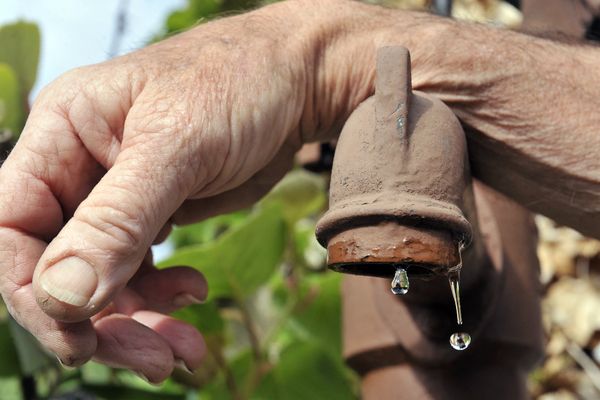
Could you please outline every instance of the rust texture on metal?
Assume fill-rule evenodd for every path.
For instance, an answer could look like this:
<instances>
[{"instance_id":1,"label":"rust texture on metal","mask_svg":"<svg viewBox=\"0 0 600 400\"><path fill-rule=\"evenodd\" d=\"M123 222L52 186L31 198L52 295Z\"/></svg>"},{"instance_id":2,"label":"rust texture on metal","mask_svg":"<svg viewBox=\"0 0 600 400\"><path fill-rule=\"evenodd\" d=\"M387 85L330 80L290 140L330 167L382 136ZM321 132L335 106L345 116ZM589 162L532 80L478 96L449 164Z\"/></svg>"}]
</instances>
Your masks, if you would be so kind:
<instances>
[{"instance_id":1,"label":"rust texture on metal","mask_svg":"<svg viewBox=\"0 0 600 400\"><path fill-rule=\"evenodd\" d=\"M375 95L364 101L347 120L338 141L332 171L330 194L330 208L317 225L317 238L322 245L328 248L330 266L341 271L364 275L393 276L392 263L406 263L414 268L407 269L409 274L430 275L455 266L458 261L458 242L470 242L472 228L463 213L463 196L470 186L465 137L459 122L450 109L437 99L411 90L410 57L407 49L399 46L382 47L377 54ZM385 237L386 232L393 234L402 229L406 235L398 237ZM403 241L404 237L419 239Z\"/></svg>"},{"instance_id":2,"label":"rust texture on metal","mask_svg":"<svg viewBox=\"0 0 600 400\"><path fill-rule=\"evenodd\" d=\"M456 329L452 306L449 296L447 279L438 276L428 282L413 280L409 294L400 298L390 293L388 280L347 275L343 284L343 330L344 354L348 364L362 376L363 399L435 399L478 398L501 399L509 398L526 399L525 380L526 372L543 356L543 333L539 300L541 292L537 278L538 266L535 250L535 229L529 212L504 196L475 181L474 190L478 220L471 223L479 228L473 238L473 244L463 253L463 310L465 317L463 329L472 335L474 341L467 352L455 352L448 344L448 336ZM504 389L490 392L488 382L499 381ZM459 377L471 381L468 386ZM399 387L410 387L404 393Z\"/></svg>"},{"instance_id":3,"label":"rust texture on metal","mask_svg":"<svg viewBox=\"0 0 600 400\"><path fill-rule=\"evenodd\" d=\"M397 265L401 264L407 267L413 275L421 273L425 275L429 272L441 269L449 269L459 264L460 258L458 247L451 233L447 231L428 229L403 225L393 222L384 222L377 225L362 226L339 233L330 239L328 245L328 262L330 267L336 271L361 274L363 267L368 275L386 277L394 274Z\"/></svg>"},{"instance_id":4,"label":"rust texture on metal","mask_svg":"<svg viewBox=\"0 0 600 400\"><path fill-rule=\"evenodd\" d=\"M402 47L385 47L377 53L376 94L362 103L348 119L338 142L332 170L329 210L317 224L317 239L328 249L328 265L338 271L371 277L346 276L343 286L343 318L344 352L348 364L362 375L363 399L402 398L444 399L467 398L486 392L486 398L524 398L526 372L543 353L539 299L540 293L536 278L535 233L528 212L507 198L471 179L464 132L454 114L439 100L411 90L409 54ZM448 280L444 275L462 261L461 277L464 321L462 328L473 337L473 343L466 352L453 352L448 343L448 336L456 330L453 305L449 298ZM430 280L411 280L410 293L400 298L389 291L389 282L375 277L391 277L398 266L405 267L410 276L425 276ZM466 385L458 371L464 371L478 380ZM461 256L458 249L461 241L472 243ZM492 394L488 390L497 379L501 382Z\"/></svg>"}]
</instances>

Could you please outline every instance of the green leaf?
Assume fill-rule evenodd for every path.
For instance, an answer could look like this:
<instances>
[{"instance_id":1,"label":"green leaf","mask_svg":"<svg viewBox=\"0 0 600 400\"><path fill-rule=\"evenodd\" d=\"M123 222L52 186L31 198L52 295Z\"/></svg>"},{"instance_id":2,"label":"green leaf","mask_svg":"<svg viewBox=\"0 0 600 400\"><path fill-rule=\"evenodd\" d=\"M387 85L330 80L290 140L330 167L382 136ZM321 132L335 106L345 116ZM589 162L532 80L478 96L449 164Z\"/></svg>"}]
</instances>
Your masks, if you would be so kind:
<instances>
[{"instance_id":1,"label":"green leaf","mask_svg":"<svg viewBox=\"0 0 600 400\"><path fill-rule=\"evenodd\" d=\"M234 356L227 364L233 380L235 382L238 392L242 393L247 383L249 378L256 367L252 354L249 350L245 350ZM197 400L221 400L234 398L231 387L228 386L223 373L220 373L209 383L201 388L199 391ZM245 395L240 398L247 398Z\"/></svg>"},{"instance_id":2,"label":"green leaf","mask_svg":"<svg viewBox=\"0 0 600 400\"><path fill-rule=\"evenodd\" d=\"M299 220L322 210L326 202L325 185L324 179L320 176L301 169L297 169L288 173L282 181L278 183L262 201L263 204L269 204L275 202L280 202L283 206L284 215L287 222L292 224Z\"/></svg>"},{"instance_id":3,"label":"green leaf","mask_svg":"<svg viewBox=\"0 0 600 400\"><path fill-rule=\"evenodd\" d=\"M203 18L208 18L220 12L223 4L225 0L188 0L189 2L188 9L192 12L196 19Z\"/></svg>"},{"instance_id":4,"label":"green leaf","mask_svg":"<svg viewBox=\"0 0 600 400\"><path fill-rule=\"evenodd\" d=\"M166 393L162 391L158 392L155 392L138 389L125 386L113 385L106 385L84 384L83 383L82 388L85 392L94 394L101 399L114 400L185 400L185 394L178 394Z\"/></svg>"},{"instance_id":5,"label":"green leaf","mask_svg":"<svg viewBox=\"0 0 600 400\"><path fill-rule=\"evenodd\" d=\"M93 361L89 361L83 365L80 369L82 380L90 384L106 384L110 382L113 377L113 370L107 366Z\"/></svg>"},{"instance_id":6,"label":"green leaf","mask_svg":"<svg viewBox=\"0 0 600 400\"><path fill-rule=\"evenodd\" d=\"M17 352L14 345L10 331L8 320L0 322L0 361L0 375L5 377L13 375L19 375L20 371L19 360Z\"/></svg>"},{"instance_id":7,"label":"green leaf","mask_svg":"<svg viewBox=\"0 0 600 400\"><path fill-rule=\"evenodd\" d=\"M246 210L236 212L213 217L199 223L189 225L175 228L169 239L173 242L175 248L206 243L213 240L230 229L240 225L246 220L249 212Z\"/></svg>"},{"instance_id":8,"label":"green leaf","mask_svg":"<svg viewBox=\"0 0 600 400\"><path fill-rule=\"evenodd\" d=\"M224 379L220 378L214 380L209 384L203 387L198 391L198 395L196 400L227 400L234 399L225 383Z\"/></svg>"},{"instance_id":9,"label":"green leaf","mask_svg":"<svg viewBox=\"0 0 600 400\"><path fill-rule=\"evenodd\" d=\"M16 377L12 377L8 378L0 378L0 398L8 400L19 400L23 398L21 390L20 382L20 378Z\"/></svg>"},{"instance_id":10,"label":"green leaf","mask_svg":"<svg viewBox=\"0 0 600 400\"><path fill-rule=\"evenodd\" d=\"M307 340L319 342L334 355L341 355L341 305L340 290L342 275L341 274L330 272L319 274L313 274L302 282L303 286L303 296L308 299L309 303L308 307L302 307L294 313L292 318L291 323L300 325Z\"/></svg>"},{"instance_id":11,"label":"green leaf","mask_svg":"<svg viewBox=\"0 0 600 400\"><path fill-rule=\"evenodd\" d=\"M222 7L222 11L242 11L256 8L263 3L259 0L223 0L222 3L223 3ZM195 0L198 1L204 1L202 0Z\"/></svg>"},{"instance_id":12,"label":"green leaf","mask_svg":"<svg viewBox=\"0 0 600 400\"><path fill-rule=\"evenodd\" d=\"M37 24L20 21L18 22L0 27L0 62L6 63L11 66L18 76L20 84L22 99L25 100L34 84L36 79L39 58L40 46L40 33Z\"/></svg>"},{"instance_id":13,"label":"green leaf","mask_svg":"<svg viewBox=\"0 0 600 400\"><path fill-rule=\"evenodd\" d=\"M4 131L9 131L12 138L16 140L22 129L24 122L24 117L23 104L20 92L18 78L14 70L7 63L0 63L0 138Z\"/></svg>"},{"instance_id":14,"label":"green leaf","mask_svg":"<svg viewBox=\"0 0 600 400\"><path fill-rule=\"evenodd\" d=\"M188 10L179 10L181 11L176 11L170 14L167 20L166 24L168 33L173 33L182 31L194 25L197 20L192 13Z\"/></svg>"},{"instance_id":15,"label":"green leaf","mask_svg":"<svg viewBox=\"0 0 600 400\"><path fill-rule=\"evenodd\" d=\"M251 351L248 349L243 351L238 354L230 361L228 363L234 379L237 384L242 388L250 375L257 366L255 360Z\"/></svg>"},{"instance_id":16,"label":"green leaf","mask_svg":"<svg viewBox=\"0 0 600 400\"><path fill-rule=\"evenodd\" d=\"M31 375L35 372L45 367L55 363L42 348L38 341L27 331L18 324L14 319L10 318L9 321L9 328L18 354L19 362L23 375Z\"/></svg>"},{"instance_id":17,"label":"green leaf","mask_svg":"<svg viewBox=\"0 0 600 400\"><path fill-rule=\"evenodd\" d=\"M304 265L314 270L323 270L326 266L327 250L320 245L316 239L315 233L316 223L310 219L303 219L294 225L293 233L294 245L294 250L296 253L296 259L301 260Z\"/></svg>"},{"instance_id":18,"label":"green leaf","mask_svg":"<svg viewBox=\"0 0 600 400\"><path fill-rule=\"evenodd\" d=\"M309 399L346 400L358 398L351 389L353 384L349 380L345 371L331 355L320 346L313 343L297 342L290 346L282 353L278 363L266 376L252 398L257 399L301 400Z\"/></svg>"},{"instance_id":19,"label":"green leaf","mask_svg":"<svg viewBox=\"0 0 600 400\"><path fill-rule=\"evenodd\" d=\"M342 275L331 271L323 273L306 273L300 282L300 286L296 295L298 304L286 320L286 322L276 334L276 341L279 346L286 345L293 341L301 340L319 343L341 362L341 303L340 292ZM280 307L289 301L289 297L294 295L288 288L283 280L272 280L273 297Z\"/></svg>"},{"instance_id":20,"label":"green leaf","mask_svg":"<svg viewBox=\"0 0 600 400\"><path fill-rule=\"evenodd\" d=\"M184 9L175 11L168 16L166 24L168 33L178 32L190 28L203 19L209 19L219 13L221 9L222 0L188 0L188 5Z\"/></svg>"},{"instance_id":21,"label":"green leaf","mask_svg":"<svg viewBox=\"0 0 600 400\"><path fill-rule=\"evenodd\" d=\"M203 304L188 306L174 313L173 316L181 320L189 323L193 325L205 335L212 334L222 333L225 325L215 301L208 301Z\"/></svg>"},{"instance_id":22,"label":"green leaf","mask_svg":"<svg viewBox=\"0 0 600 400\"><path fill-rule=\"evenodd\" d=\"M187 265L196 268L204 274L209 284L209 299L224 297L236 297L240 300L250 295L261 285L266 282L281 262L285 243L285 228L280 207L270 206L261 209L252 214L241 224L225 233L215 241L204 245L194 246L179 249L168 259L158 265L164 267L179 265Z\"/></svg>"}]
</instances>

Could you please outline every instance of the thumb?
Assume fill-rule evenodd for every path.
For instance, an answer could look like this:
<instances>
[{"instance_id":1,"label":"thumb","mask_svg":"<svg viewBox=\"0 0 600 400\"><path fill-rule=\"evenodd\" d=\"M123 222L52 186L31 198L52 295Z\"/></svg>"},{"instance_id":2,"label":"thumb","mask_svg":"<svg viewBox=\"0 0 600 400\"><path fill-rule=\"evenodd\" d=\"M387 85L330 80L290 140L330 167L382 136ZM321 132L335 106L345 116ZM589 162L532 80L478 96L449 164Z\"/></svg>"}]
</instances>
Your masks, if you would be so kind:
<instances>
[{"instance_id":1,"label":"thumb","mask_svg":"<svg viewBox=\"0 0 600 400\"><path fill-rule=\"evenodd\" d=\"M154 238L169 218L186 197L181 180L182 175L163 153L147 151L137 151L133 158L127 159L121 154L114 165L79 206L73 216L48 246L37 264L33 279L33 285L38 303L47 314L56 319L69 322L84 320L104 308L135 274Z\"/></svg>"}]
</instances>

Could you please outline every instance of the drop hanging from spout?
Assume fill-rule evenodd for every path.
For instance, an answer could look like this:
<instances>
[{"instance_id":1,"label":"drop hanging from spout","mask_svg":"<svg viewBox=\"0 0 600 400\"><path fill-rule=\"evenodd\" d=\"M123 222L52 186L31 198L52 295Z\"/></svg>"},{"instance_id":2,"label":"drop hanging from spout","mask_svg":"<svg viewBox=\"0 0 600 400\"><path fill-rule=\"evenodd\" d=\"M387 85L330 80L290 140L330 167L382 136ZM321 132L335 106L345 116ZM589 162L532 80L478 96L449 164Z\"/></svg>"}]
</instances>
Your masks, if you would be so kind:
<instances>
[{"instance_id":1,"label":"drop hanging from spout","mask_svg":"<svg viewBox=\"0 0 600 400\"><path fill-rule=\"evenodd\" d=\"M462 268L462 252L464 249L464 244L460 241L458 248L460 260L459 264L454 269L449 272L448 277L451 292L456 314L456 321L458 326L461 326L463 323L460 294L460 272ZM449 341L452 348L459 351L467 349L471 342L471 338L469 334L465 332L455 332L450 337Z\"/></svg>"},{"instance_id":2,"label":"drop hanging from spout","mask_svg":"<svg viewBox=\"0 0 600 400\"><path fill-rule=\"evenodd\" d=\"M393 294L398 295L403 295L408 293L410 283L408 277L406 270L403 268L399 267L396 271L391 283L391 290Z\"/></svg>"}]
</instances>

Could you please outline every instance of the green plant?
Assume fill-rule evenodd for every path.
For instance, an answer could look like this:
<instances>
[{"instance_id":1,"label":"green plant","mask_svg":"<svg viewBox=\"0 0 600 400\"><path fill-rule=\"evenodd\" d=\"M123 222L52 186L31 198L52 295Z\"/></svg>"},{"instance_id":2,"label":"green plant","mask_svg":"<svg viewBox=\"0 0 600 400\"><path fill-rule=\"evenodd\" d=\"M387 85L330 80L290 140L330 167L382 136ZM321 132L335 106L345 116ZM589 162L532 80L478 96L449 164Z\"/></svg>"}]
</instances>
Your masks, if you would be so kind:
<instances>
[{"instance_id":1,"label":"green plant","mask_svg":"<svg viewBox=\"0 0 600 400\"><path fill-rule=\"evenodd\" d=\"M193 377L176 374L173 379L202 387L200 399L304 399L309 398L350 399L354 397L355 380L341 359L341 317L339 292L340 276L323 271L324 253L314 239L314 216L320 212L325 202L323 178L299 170L291 173L264 199L251 210L214 218L199 224L177 229L172 236L177 247L172 257L162 262L161 266L190 265L205 273L210 285L209 299L205 304L190 307L178 313L178 317L196 326L205 333L209 347L209 360Z\"/></svg>"},{"instance_id":2,"label":"green plant","mask_svg":"<svg viewBox=\"0 0 600 400\"><path fill-rule=\"evenodd\" d=\"M40 36L37 25L25 22L18 22L0 27L0 150L4 153L14 145L23 127L28 110L28 96L36 79L39 56Z\"/></svg>"}]
</instances>

